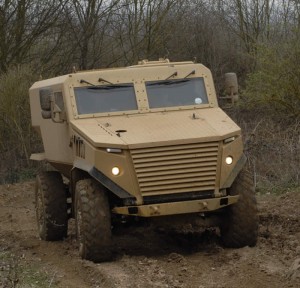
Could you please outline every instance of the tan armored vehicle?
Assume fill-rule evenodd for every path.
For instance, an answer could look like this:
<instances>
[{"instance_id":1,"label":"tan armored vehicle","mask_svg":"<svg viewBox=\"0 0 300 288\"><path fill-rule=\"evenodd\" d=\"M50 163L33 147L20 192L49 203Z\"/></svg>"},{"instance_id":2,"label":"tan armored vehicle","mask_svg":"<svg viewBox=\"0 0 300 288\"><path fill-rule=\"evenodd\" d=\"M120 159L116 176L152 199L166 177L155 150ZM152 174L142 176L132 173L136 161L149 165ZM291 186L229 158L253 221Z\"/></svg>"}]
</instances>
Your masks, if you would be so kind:
<instances>
[{"instance_id":1,"label":"tan armored vehicle","mask_svg":"<svg viewBox=\"0 0 300 288\"><path fill-rule=\"evenodd\" d=\"M158 217L162 220L177 215L189 215L193 217L217 217L222 241L226 247L235 247L252 246L256 245L258 224L256 203L252 180L243 169L246 159L244 155L240 128L219 108L211 73L205 66L191 62L145 61L131 67L80 72L37 82L30 88L30 99L32 123L42 137L45 153L31 155L33 160L47 160L57 171L44 172L37 176L36 185L36 210L39 234L43 240L61 240L67 235L68 220L71 216L76 219L76 228L81 258L96 261L103 261L111 259L112 216L119 215L123 217Z\"/></svg>"}]
</instances>

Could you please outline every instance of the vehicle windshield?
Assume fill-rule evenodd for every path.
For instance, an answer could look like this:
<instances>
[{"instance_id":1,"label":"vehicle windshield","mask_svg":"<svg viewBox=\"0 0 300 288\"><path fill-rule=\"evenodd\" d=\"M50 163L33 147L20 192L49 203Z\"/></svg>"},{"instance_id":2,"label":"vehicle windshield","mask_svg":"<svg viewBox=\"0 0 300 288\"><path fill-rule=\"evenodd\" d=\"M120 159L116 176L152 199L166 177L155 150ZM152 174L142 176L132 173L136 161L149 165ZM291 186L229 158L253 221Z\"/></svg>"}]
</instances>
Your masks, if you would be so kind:
<instances>
[{"instance_id":1,"label":"vehicle windshield","mask_svg":"<svg viewBox=\"0 0 300 288\"><path fill-rule=\"evenodd\" d=\"M126 111L137 110L138 108L133 84L122 84L120 85L103 85L99 86L79 87L74 88L78 114L87 114L106 113L122 111Z\"/></svg>"},{"instance_id":2,"label":"vehicle windshield","mask_svg":"<svg viewBox=\"0 0 300 288\"><path fill-rule=\"evenodd\" d=\"M190 79L177 79L157 81L146 82L146 88L148 97L149 107L150 109L157 108L171 107L184 106L199 105L208 104L208 99L203 78L192 78Z\"/></svg>"}]
</instances>

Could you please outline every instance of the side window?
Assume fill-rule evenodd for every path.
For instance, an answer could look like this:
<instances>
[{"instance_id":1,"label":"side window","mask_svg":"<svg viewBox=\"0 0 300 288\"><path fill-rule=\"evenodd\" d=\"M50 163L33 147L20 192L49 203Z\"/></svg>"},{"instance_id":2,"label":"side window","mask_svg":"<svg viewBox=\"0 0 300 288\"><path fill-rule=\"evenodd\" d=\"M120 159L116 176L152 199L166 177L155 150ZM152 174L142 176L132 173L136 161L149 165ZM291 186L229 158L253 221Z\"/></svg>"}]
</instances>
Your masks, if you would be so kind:
<instances>
[{"instance_id":1,"label":"side window","mask_svg":"<svg viewBox=\"0 0 300 288\"><path fill-rule=\"evenodd\" d=\"M64 111L64 104L62 91L57 91L59 92L54 92L54 99L55 103L61 111Z\"/></svg>"},{"instance_id":2,"label":"side window","mask_svg":"<svg viewBox=\"0 0 300 288\"><path fill-rule=\"evenodd\" d=\"M43 119L52 119L53 122L60 123L64 122L66 120L66 116L64 104L63 95L62 91L57 91L53 92L52 88L46 88L40 89L39 93L40 99L40 106L42 111L41 112Z\"/></svg>"}]
</instances>

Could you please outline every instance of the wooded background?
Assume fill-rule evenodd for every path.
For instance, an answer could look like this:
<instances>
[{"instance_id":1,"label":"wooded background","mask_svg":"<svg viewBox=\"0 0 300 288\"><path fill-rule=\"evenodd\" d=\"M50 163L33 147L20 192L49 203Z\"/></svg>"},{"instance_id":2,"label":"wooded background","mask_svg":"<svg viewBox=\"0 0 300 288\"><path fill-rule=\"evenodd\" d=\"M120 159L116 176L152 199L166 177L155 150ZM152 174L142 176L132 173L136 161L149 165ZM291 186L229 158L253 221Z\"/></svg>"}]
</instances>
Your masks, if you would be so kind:
<instances>
[{"instance_id":1,"label":"wooded background","mask_svg":"<svg viewBox=\"0 0 300 288\"><path fill-rule=\"evenodd\" d=\"M126 0L51 0L0 0L0 183L6 183L18 181L32 176L37 168L28 160L31 153L42 149L40 140L31 128L28 98L28 89L32 83L38 80L72 72L73 67L80 70L131 65L142 59L156 60L164 56L172 61L193 60L202 63L210 68L214 76L216 88L219 95L223 94L223 77L225 72L236 72L239 77L241 100L237 106L227 112L243 127L246 152L253 165L259 186L274 189L281 186L288 187L300 184L299 176L300 158L300 118L300 1L296 0Z\"/></svg>"}]
</instances>

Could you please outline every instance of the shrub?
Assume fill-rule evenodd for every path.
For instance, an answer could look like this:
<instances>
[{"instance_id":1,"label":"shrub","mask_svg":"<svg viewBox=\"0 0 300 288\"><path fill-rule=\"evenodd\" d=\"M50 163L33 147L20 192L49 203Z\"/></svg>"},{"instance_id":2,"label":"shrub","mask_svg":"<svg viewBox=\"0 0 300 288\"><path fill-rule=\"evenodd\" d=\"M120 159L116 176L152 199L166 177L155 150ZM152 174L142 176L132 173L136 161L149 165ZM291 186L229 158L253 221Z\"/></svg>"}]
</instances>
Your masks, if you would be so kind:
<instances>
[{"instance_id":1,"label":"shrub","mask_svg":"<svg viewBox=\"0 0 300 288\"><path fill-rule=\"evenodd\" d=\"M31 126L28 90L31 85L37 78L34 74L29 66L19 66L17 67L12 67L5 73L0 76L0 159L1 157L0 172L2 175L2 183L4 178L6 178L9 171L13 171L14 174L21 169L30 167L31 164L29 159L31 152L39 142L39 141Z\"/></svg>"},{"instance_id":2,"label":"shrub","mask_svg":"<svg viewBox=\"0 0 300 288\"><path fill-rule=\"evenodd\" d=\"M269 191L271 192L284 191L284 189L296 187L300 185L300 172L299 168L300 158L300 144L299 140L300 130L300 119L294 119L288 123L285 118L281 118L257 109L249 109L247 110L237 108L229 114L236 120L242 129L245 151L251 168L254 173L257 191Z\"/></svg>"},{"instance_id":3,"label":"shrub","mask_svg":"<svg viewBox=\"0 0 300 288\"><path fill-rule=\"evenodd\" d=\"M287 43L270 46L270 44L258 48L256 71L248 75L246 82L246 89L241 92L246 105L249 107L261 106L265 108L270 108L278 112L283 112L289 116L295 117L300 117L300 87L299 83L300 75L300 41L298 37Z\"/></svg>"}]
</instances>

